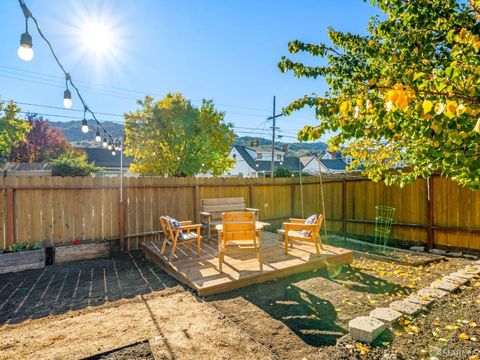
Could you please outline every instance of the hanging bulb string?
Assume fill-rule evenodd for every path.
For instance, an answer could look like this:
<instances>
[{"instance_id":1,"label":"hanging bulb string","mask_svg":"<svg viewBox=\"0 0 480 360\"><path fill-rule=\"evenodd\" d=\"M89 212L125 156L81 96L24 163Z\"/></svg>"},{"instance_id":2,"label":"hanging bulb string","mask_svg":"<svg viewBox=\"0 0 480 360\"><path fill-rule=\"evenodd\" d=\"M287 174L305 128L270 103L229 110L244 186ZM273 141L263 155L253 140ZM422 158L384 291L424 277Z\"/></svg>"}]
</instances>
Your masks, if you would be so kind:
<instances>
[{"instance_id":1,"label":"hanging bulb string","mask_svg":"<svg viewBox=\"0 0 480 360\"><path fill-rule=\"evenodd\" d=\"M38 33L42 39L46 42L54 59L64 74L66 80L67 90L68 88L68 82L72 86L81 102L84 108L84 120L87 112L89 112L98 125L111 137L110 133L99 121L92 110L88 106L77 87L74 83L70 75L66 70L60 61L54 50L52 45L46 37L42 31L36 18L32 14L26 5L24 0L18 0L21 8L24 14L26 23L26 32L28 32L28 19L31 18L34 23Z\"/></svg>"}]
</instances>

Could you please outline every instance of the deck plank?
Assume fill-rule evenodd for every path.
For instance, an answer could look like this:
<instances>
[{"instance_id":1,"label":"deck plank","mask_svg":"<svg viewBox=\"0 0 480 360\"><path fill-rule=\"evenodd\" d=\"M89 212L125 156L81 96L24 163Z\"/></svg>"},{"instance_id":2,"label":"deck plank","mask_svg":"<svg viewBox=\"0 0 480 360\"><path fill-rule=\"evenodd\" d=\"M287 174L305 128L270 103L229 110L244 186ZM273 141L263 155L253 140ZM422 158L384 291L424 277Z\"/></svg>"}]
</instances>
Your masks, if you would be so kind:
<instances>
[{"instance_id":1,"label":"deck plank","mask_svg":"<svg viewBox=\"0 0 480 360\"><path fill-rule=\"evenodd\" d=\"M217 245L216 240L203 241L201 257L196 256L194 246L188 251L185 246L178 247L176 257L169 262L170 246L164 256L160 255L161 243L157 242L147 242L143 244L144 253L147 260L150 260L176 279L190 287L202 296L217 294L233 290L253 284L329 266L335 264L351 264L354 256L350 250L325 245L319 256L316 254L313 244L299 241L294 242L294 247L289 249L289 255L284 255L283 241L279 241L276 234L264 232L262 239L262 249L264 272L259 271L259 262L253 254L231 254L225 257L223 272L219 272L218 267Z\"/></svg>"}]
</instances>

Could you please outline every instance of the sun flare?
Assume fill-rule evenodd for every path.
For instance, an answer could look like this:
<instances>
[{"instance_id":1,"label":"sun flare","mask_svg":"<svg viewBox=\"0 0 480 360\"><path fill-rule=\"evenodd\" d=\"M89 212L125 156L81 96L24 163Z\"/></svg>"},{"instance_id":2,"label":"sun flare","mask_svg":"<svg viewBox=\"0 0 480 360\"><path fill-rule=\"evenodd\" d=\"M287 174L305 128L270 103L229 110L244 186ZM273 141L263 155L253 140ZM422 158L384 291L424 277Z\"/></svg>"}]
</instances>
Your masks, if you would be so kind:
<instances>
[{"instance_id":1,"label":"sun flare","mask_svg":"<svg viewBox=\"0 0 480 360\"><path fill-rule=\"evenodd\" d=\"M111 52L115 44L114 31L106 23L100 22L94 23L90 22L83 25L82 28L81 38L82 44L87 50L94 52L97 54L106 54Z\"/></svg>"}]
</instances>

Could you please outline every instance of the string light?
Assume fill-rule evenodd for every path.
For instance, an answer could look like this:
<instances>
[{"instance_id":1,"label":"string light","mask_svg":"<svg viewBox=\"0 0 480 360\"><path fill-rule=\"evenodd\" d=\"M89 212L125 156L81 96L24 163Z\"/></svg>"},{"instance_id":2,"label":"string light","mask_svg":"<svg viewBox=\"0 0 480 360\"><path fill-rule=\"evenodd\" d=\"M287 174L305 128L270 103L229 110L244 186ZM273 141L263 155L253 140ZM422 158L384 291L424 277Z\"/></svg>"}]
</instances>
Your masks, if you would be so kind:
<instances>
[{"instance_id":1,"label":"string light","mask_svg":"<svg viewBox=\"0 0 480 360\"><path fill-rule=\"evenodd\" d=\"M33 45L32 38L28 31L28 20L31 16L31 13L25 5L20 3L25 19L25 32L21 36L20 45L17 52L19 58L25 61L30 61L34 58Z\"/></svg>"},{"instance_id":2,"label":"string light","mask_svg":"<svg viewBox=\"0 0 480 360\"><path fill-rule=\"evenodd\" d=\"M101 142L102 139L101 138L99 131L98 124L97 126L95 140L97 142Z\"/></svg>"},{"instance_id":3,"label":"string light","mask_svg":"<svg viewBox=\"0 0 480 360\"><path fill-rule=\"evenodd\" d=\"M82 96L78 88L74 83L69 73L67 72L57 56L50 41L46 38L42 31L36 18L35 18L27 7L24 0L18 0L19 3L25 17L25 32L21 35L20 46L17 53L20 58L25 61L29 61L33 59L33 46L32 37L28 31L28 22L30 18L35 25L37 31L41 38L46 42L55 61L64 74L66 83L66 88L64 92L63 104L65 108L70 109L72 106L72 96L69 85L74 89L84 108L84 114L82 122L81 131L86 134L89 130L86 118L86 113L89 112L97 124L97 129L95 135L95 142L102 142L98 128L102 128L104 132L104 136L102 146L112 150L112 136L98 120L95 114L88 106ZM107 143L107 132L110 140ZM115 156L115 149L111 154ZM121 142L118 148L122 149Z\"/></svg>"},{"instance_id":4,"label":"string light","mask_svg":"<svg viewBox=\"0 0 480 360\"><path fill-rule=\"evenodd\" d=\"M88 127L88 123L85 117L85 116L87 109L85 106L84 113L84 117L83 117L81 129L83 133L87 134L89 129Z\"/></svg>"},{"instance_id":5,"label":"string light","mask_svg":"<svg viewBox=\"0 0 480 360\"><path fill-rule=\"evenodd\" d=\"M63 103L65 108L70 109L72 106L72 98L71 93L68 87L68 82L70 78L70 75L68 74L67 73L65 77L66 81L66 89L64 92L64 98Z\"/></svg>"}]
</instances>

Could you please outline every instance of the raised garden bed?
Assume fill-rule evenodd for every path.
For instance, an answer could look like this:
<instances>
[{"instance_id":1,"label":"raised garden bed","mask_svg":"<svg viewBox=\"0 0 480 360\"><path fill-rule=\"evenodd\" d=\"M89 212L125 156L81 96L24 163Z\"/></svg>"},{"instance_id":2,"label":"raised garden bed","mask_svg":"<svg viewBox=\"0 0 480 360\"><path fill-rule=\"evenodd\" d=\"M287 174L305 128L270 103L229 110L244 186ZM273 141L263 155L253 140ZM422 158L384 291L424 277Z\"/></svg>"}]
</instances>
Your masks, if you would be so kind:
<instances>
[{"instance_id":1,"label":"raised garden bed","mask_svg":"<svg viewBox=\"0 0 480 360\"><path fill-rule=\"evenodd\" d=\"M110 248L109 243L103 241L99 242L92 242L73 244L61 245L55 246L55 263L62 263L75 261L88 260L100 258L106 258L110 256Z\"/></svg>"},{"instance_id":2,"label":"raised garden bed","mask_svg":"<svg viewBox=\"0 0 480 360\"><path fill-rule=\"evenodd\" d=\"M403 249L391 247L388 247L384 250L382 246L381 246L363 241L334 235L328 237L328 244L333 246L346 248L352 250L355 256L359 256L369 258L376 260L393 262L406 265L415 266L419 266L434 262L442 261L446 257L439 255L419 252L415 252Z\"/></svg>"},{"instance_id":3,"label":"raised garden bed","mask_svg":"<svg viewBox=\"0 0 480 360\"><path fill-rule=\"evenodd\" d=\"M0 274L15 272L32 269L37 269L45 267L45 250L39 244L32 248L16 244L9 249L11 252L4 251L3 253L0 253Z\"/></svg>"}]
</instances>

